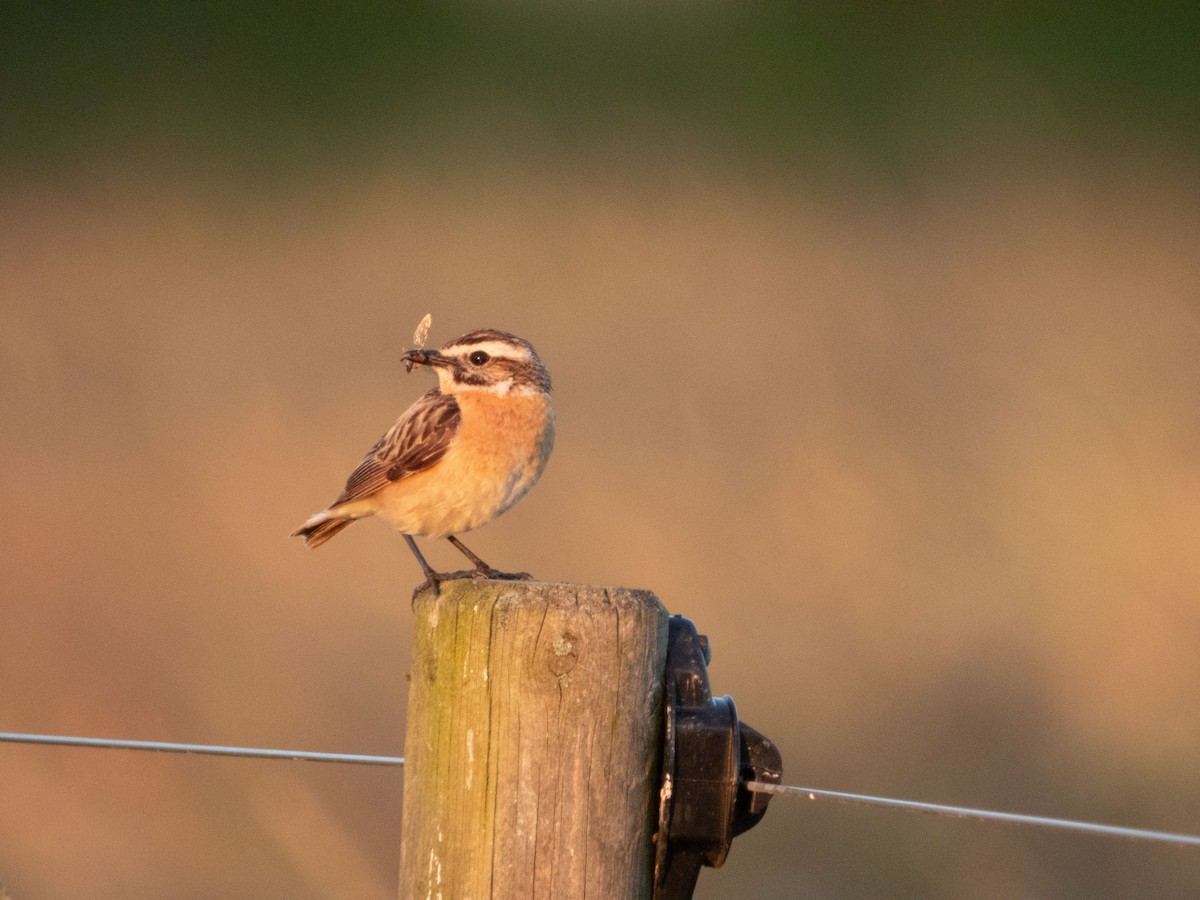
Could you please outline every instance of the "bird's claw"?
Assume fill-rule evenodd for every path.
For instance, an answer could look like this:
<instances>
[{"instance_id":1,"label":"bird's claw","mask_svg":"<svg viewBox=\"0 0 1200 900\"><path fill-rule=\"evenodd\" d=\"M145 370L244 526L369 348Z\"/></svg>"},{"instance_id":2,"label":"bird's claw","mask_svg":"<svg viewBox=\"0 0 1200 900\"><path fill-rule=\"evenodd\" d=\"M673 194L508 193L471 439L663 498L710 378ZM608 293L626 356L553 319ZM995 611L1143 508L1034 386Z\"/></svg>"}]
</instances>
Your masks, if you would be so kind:
<instances>
[{"instance_id":1,"label":"bird's claw","mask_svg":"<svg viewBox=\"0 0 1200 900\"><path fill-rule=\"evenodd\" d=\"M446 581L466 579L481 580L485 579L515 581L529 581L534 580L534 576L526 572L508 573L488 567L457 571L446 573L432 573L419 585L413 591L411 605L414 610L417 598L428 589L432 588L435 598L440 596L440 585Z\"/></svg>"},{"instance_id":2,"label":"bird's claw","mask_svg":"<svg viewBox=\"0 0 1200 900\"><path fill-rule=\"evenodd\" d=\"M493 571L487 574L483 573L476 569L461 570L445 573L430 573L426 580L415 588L412 597L412 606L414 610L417 597L432 586L435 598L440 596L440 585L444 582L455 580L486 578L507 578L530 577L523 573L519 576Z\"/></svg>"},{"instance_id":3,"label":"bird's claw","mask_svg":"<svg viewBox=\"0 0 1200 900\"><path fill-rule=\"evenodd\" d=\"M533 576L529 573L525 572L514 572L516 573L503 572L489 567L485 570L481 569L475 569L472 577L483 579L508 580L514 581L521 580L534 580Z\"/></svg>"},{"instance_id":4,"label":"bird's claw","mask_svg":"<svg viewBox=\"0 0 1200 900\"><path fill-rule=\"evenodd\" d=\"M413 589L410 605L414 613L417 598L432 586L435 598L440 596L440 585L442 578L431 575Z\"/></svg>"}]
</instances>

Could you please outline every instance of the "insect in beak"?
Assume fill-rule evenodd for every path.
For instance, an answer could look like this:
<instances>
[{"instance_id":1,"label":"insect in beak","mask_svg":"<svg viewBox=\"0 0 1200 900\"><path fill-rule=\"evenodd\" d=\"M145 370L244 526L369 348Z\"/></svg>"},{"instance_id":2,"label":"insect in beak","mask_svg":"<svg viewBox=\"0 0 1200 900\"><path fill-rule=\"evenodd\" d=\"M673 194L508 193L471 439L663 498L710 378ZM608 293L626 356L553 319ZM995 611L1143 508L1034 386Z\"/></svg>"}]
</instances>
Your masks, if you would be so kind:
<instances>
[{"instance_id":1,"label":"insect in beak","mask_svg":"<svg viewBox=\"0 0 1200 900\"><path fill-rule=\"evenodd\" d=\"M425 365L433 367L437 367L450 365L452 361L450 357L445 356L436 350L428 349L414 349L406 352L402 358L405 363L407 372L411 372L415 365Z\"/></svg>"}]
</instances>

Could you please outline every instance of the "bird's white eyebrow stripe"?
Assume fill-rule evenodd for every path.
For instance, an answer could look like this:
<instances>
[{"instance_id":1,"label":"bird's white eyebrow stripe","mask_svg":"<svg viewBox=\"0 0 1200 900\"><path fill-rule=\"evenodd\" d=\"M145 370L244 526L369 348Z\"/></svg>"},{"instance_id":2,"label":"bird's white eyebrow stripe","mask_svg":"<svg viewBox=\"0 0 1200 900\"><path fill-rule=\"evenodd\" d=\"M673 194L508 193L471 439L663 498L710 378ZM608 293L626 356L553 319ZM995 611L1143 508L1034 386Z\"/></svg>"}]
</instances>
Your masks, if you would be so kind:
<instances>
[{"instance_id":1,"label":"bird's white eyebrow stripe","mask_svg":"<svg viewBox=\"0 0 1200 900\"><path fill-rule=\"evenodd\" d=\"M503 341L483 341L483 342L461 345L452 345L444 350L448 355L465 356L478 351L486 352L491 356L496 356L519 360L530 360L531 356L528 349L519 344Z\"/></svg>"}]
</instances>

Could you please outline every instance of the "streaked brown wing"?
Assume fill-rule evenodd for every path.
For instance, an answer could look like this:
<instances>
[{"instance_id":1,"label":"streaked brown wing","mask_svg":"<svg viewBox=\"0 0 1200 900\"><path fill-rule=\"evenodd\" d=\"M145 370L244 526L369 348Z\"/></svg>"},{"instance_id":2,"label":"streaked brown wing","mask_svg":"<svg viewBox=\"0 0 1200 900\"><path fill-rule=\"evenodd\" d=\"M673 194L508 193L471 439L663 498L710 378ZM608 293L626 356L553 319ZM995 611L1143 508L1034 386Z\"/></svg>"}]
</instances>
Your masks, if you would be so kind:
<instances>
[{"instance_id":1,"label":"streaked brown wing","mask_svg":"<svg viewBox=\"0 0 1200 900\"><path fill-rule=\"evenodd\" d=\"M330 507L370 496L388 484L432 466L443 457L461 421L461 413L454 395L444 394L435 389L420 397L376 444L350 476L342 493Z\"/></svg>"}]
</instances>

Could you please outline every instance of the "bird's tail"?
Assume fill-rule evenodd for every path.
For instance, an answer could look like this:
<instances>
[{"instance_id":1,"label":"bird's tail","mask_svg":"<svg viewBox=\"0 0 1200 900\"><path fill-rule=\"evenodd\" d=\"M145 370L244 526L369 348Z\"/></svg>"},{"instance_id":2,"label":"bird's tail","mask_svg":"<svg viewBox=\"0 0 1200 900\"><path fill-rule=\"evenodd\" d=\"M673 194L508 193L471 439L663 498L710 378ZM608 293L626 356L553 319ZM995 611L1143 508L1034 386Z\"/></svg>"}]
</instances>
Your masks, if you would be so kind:
<instances>
[{"instance_id":1,"label":"bird's tail","mask_svg":"<svg viewBox=\"0 0 1200 900\"><path fill-rule=\"evenodd\" d=\"M354 518L341 518L331 515L326 511L313 516L290 535L302 537L306 545L311 548L319 546L334 536L353 522Z\"/></svg>"}]
</instances>

